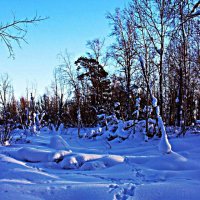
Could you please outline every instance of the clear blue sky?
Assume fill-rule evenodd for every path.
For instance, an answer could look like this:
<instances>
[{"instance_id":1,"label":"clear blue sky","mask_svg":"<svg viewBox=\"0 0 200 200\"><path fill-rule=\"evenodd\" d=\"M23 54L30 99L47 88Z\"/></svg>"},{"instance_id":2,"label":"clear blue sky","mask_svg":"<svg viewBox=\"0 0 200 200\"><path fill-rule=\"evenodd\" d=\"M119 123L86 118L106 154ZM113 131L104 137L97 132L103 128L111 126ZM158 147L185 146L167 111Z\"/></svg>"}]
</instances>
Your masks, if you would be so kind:
<instances>
[{"instance_id":1,"label":"clear blue sky","mask_svg":"<svg viewBox=\"0 0 200 200\"><path fill-rule=\"evenodd\" d=\"M87 40L91 40L100 37L107 37L110 32L108 21L105 17L107 12L113 12L116 7L122 8L130 1L126 0L0 0L0 22L8 22L12 19L13 13L18 18L33 17L37 11L38 15L51 17L49 19L34 26L34 25L28 28L27 40L29 44L22 44L22 49L20 49L16 46L14 46L15 56L15 60L8 58L8 51L0 42L0 73L8 73L12 81L17 97L25 94L25 89L28 82L29 84L37 82L38 93L42 93L45 87L49 85L52 79L53 70L59 63L57 58L57 54L64 51L67 47L68 50L75 58L84 54L87 50L85 46Z\"/></svg>"}]
</instances>

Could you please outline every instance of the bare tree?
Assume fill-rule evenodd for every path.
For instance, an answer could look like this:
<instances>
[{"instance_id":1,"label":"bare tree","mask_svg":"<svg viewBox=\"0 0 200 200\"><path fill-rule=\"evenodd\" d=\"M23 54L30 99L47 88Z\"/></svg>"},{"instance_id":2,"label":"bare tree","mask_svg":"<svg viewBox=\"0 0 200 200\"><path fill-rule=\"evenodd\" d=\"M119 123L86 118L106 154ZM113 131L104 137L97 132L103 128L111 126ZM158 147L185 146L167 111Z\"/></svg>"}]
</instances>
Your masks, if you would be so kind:
<instances>
[{"instance_id":1,"label":"bare tree","mask_svg":"<svg viewBox=\"0 0 200 200\"><path fill-rule=\"evenodd\" d=\"M112 31L111 36L115 38L115 42L111 45L110 52L110 56L115 60L117 64L121 69L120 69L123 73L125 77L126 90L127 96L127 117L130 118L131 116L130 98L131 88L131 80L133 73L134 65L134 61L136 56L135 45L136 38L134 20L131 19L135 16L133 12L129 12L127 8L121 11L117 8L114 14L108 13L107 17L110 22L111 27L112 25Z\"/></svg>"},{"instance_id":2,"label":"bare tree","mask_svg":"<svg viewBox=\"0 0 200 200\"><path fill-rule=\"evenodd\" d=\"M191 19L196 17L200 16L200 7L199 9L200 5L200 0L197 1L197 2L192 5L192 8L190 5L189 11L185 16L184 14L184 19L181 23L180 25L181 25ZM188 4L190 3L190 1L186 2L182 0L181 1L181 3L185 3L184 2Z\"/></svg>"},{"instance_id":3,"label":"bare tree","mask_svg":"<svg viewBox=\"0 0 200 200\"><path fill-rule=\"evenodd\" d=\"M27 43L26 37L28 25L37 23L47 19L47 17L44 18L36 14L34 17L30 18L18 19L14 16L11 22L3 23L2 21L0 24L0 38L3 43L7 48L9 52L9 56L13 58L14 58L14 54L13 43L16 43L21 49L21 43L23 42Z\"/></svg>"},{"instance_id":4,"label":"bare tree","mask_svg":"<svg viewBox=\"0 0 200 200\"><path fill-rule=\"evenodd\" d=\"M133 0L132 7L135 8L137 14L139 18L140 23L136 25L140 27L142 26L146 35L144 40L148 41L148 39L151 43L151 47L153 47L155 52L155 55L154 64L157 68L158 75L159 81L159 97L160 111L162 117L163 115L163 101L164 103L163 94L164 93L163 86L163 82L164 76L163 78L164 70L164 62L165 52L167 44L167 37L168 37L171 30L172 16L174 9L175 5L175 1L170 1L168 2L164 0L154 0L150 1L142 0Z\"/></svg>"},{"instance_id":5,"label":"bare tree","mask_svg":"<svg viewBox=\"0 0 200 200\"><path fill-rule=\"evenodd\" d=\"M177 125L182 127L182 133L184 133L185 127L190 124L194 121L194 117L193 113L195 112L195 101L198 101L197 93L199 86L199 73L197 69L199 68L199 64L198 60L199 54L199 36L200 32L198 19L194 17L188 18L191 12L193 13L197 4L193 4L193 0L189 1L179 0L177 6L174 18L174 24L173 33L171 36L169 44L167 51L166 61L168 62L167 67L169 69L168 73L169 81L168 85L170 89L169 96L171 104L176 101L176 105L177 109L175 118L176 118Z\"/></svg>"},{"instance_id":6,"label":"bare tree","mask_svg":"<svg viewBox=\"0 0 200 200\"><path fill-rule=\"evenodd\" d=\"M143 58L142 59L141 55L139 59L143 74L147 87L148 90L151 98L151 103L154 108L156 111L156 116L158 123L158 127L160 130L162 134L162 137L159 144L159 150L163 153L171 153L171 144L169 143L167 135L164 124L162 117L161 115L160 117L160 111L159 107L157 103L157 99L153 96L151 88L149 83L148 80L145 70L145 66Z\"/></svg>"},{"instance_id":7,"label":"bare tree","mask_svg":"<svg viewBox=\"0 0 200 200\"><path fill-rule=\"evenodd\" d=\"M105 48L105 39L101 39L97 38L96 39L87 41L87 44L86 45L90 51L91 52L87 52L88 57L96 60L97 61L104 67L107 65L108 60L109 56L107 52L106 52L104 48Z\"/></svg>"},{"instance_id":8,"label":"bare tree","mask_svg":"<svg viewBox=\"0 0 200 200\"><path fill-rule=\"evenodd\" d=\"M59 57L62 63L58 67L59 72L60 70L60 76L62 76L62 79L65 80L66 86L68 86L68 88L67 89L70 96L75 99L77 108L77 121L78 133L78 137L81 137L80 132L80 130L82 126L81 107L81 96L79 84L77 77L78 77L77 73L75 70L75 66L72 64L70 55L69 54L66 49L65 55L61 54L59 54ZM73 125L74 123L70 115L68 115L68 119L70 120Z\"/></svg>"}]
</instances>

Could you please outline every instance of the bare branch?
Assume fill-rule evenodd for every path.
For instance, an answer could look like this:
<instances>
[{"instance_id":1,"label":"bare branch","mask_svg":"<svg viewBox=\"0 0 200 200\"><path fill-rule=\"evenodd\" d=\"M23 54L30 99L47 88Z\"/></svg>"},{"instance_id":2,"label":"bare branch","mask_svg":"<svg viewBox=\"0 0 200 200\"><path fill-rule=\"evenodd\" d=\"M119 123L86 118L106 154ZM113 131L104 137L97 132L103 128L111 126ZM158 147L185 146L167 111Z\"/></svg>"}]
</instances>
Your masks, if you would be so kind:
<instances>
[{"instance_id":1,"label":"bare branch","mask_svg":"<svg viewBox=\"0 0 200 200\"><path fill-rule=\"evenodd\" d=\"M19 20L15 18L15 15L13 18L12 22L4 24L2 22L0 25L0 38L2 42L7 48L9 52L9 56L13 58L14 58L13 42L14 43L16 43L21 49L21 43L23 42L27 43L25 36L26 36L27 32L27 26L30 24L35 24L37 23L45 20L49 18L47 17L43 18L43 17L37 15L37 14L32 18L27 18Z\"/></svg>"}]
</instances>

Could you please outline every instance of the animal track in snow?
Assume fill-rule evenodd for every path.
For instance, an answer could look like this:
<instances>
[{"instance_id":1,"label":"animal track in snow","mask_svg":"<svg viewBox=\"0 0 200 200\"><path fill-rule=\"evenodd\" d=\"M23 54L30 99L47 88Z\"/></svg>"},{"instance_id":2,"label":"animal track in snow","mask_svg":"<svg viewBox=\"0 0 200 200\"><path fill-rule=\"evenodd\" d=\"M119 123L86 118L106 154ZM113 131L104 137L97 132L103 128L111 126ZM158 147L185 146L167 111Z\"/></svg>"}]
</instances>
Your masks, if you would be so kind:
<instances>
[{"instance_id":1,"label":"animal track in snow","mask_svg":"<svg viewBox=\"0 0 200 200\"><path fill-rule=\"evenodd\" d=\"M111 187L110 192L112 192L116 190L116 193L114 195L113 200L125 200L132 199L135 193L135 184L131 183L127 183L129 184L119 185L110 185L109 187L110 189Z\"/></svg>"}]
</instances>

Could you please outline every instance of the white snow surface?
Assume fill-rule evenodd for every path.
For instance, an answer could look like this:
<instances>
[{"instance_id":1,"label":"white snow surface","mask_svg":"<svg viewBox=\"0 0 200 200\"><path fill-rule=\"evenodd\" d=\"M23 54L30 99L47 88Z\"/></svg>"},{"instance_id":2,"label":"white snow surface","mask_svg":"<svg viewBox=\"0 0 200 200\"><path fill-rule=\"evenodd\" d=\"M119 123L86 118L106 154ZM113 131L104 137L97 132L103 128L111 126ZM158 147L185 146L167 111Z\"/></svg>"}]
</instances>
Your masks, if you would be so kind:
<instances>
[{"instance_id":1,"label":"white snow surface","mask_svg":"<svg viewBox=\"0 0 200 200\"><path fill-rule=\"evenodd\" d=\"M97 140L79 139L77 136L77 129L70 128L62 138L67 144L67 150L50 145L53 142L52 135L56 141L59 135L55 137L52 132L44 129L37 135L32 135L27 138L27 143L19 143L8 146L0 146L0 188L0 199L5 200L17 199L24 200L89 200L109 200L113 199L118 200L126 199L141 200L196 200L200 199L200 135L196 134L188 134L184 137L177 138L171 134L168 137L173 150L170 154L163 154L158 150L158 146L160 139L156 138L152 139L147 142L140 140L136 140L131 137L121 143L112 141L109 145L105 140ZM61 145L56 142L57 146ZM85 132L85 130L80 131Z\"/></svg>"},{"instance_id":2,"label":"white snow surface","mask_svg":"<svg viewBox=\"0 0 200 200\"><path fill-rule=\"evenodd\" d=\"M162 136L159 144L159 151L163 153L170 153L172 149L172 148L168 140L168 138L166 132L165 127L162 120L161 116L158 116L158 124L160 128Z\"/></svg>"},{"instance_id":3,"label":"white snow surface","mask_svg":"<svg viewBox=\"0 0 200 200\"><path fill-rule=\"evenodd\" d=\"M158 104L157 97L156 99L153 95L152 99L152 103L153 107L157 107L157 102Z\"/></svg>"},{"instance_id":4,"label":"white snow surface","mask_svg":"<svg viewBox=\"0 0 200 200\"><path fill-rule=\"evenodd\" d=\"M62 136L59 135L55 135L51 137L50 140L50 145L48 145L52 148L59 150L69 150L70 146L69 145L62 137Z\"/></svg>"}]
</instances>

